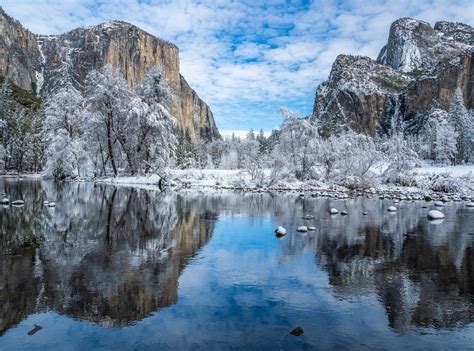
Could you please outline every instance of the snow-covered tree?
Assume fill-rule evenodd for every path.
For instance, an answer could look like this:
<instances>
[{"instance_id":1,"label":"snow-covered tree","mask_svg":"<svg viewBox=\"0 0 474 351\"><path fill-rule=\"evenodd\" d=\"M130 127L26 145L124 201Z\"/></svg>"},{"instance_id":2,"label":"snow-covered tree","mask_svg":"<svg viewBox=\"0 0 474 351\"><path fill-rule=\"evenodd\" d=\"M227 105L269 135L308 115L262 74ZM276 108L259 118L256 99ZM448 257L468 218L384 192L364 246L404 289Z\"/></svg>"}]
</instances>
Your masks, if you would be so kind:
<instances>
[{"instance_id":1,"label":"snow-covered tree","mask_svg":"<svg viewBox=\"0 0 474 351\"><path fill-rule=\"evenodd\" d=\"M456 160L457 163L463 163L468 162L474 151L474 120L471 113L465 107L461 91L458 87L454 95L452 104L449 111L449 118L450 124L452 124L457 135L456 142L457 147Z\"/></svg>"},{"instance_id":2,"label":"snow-covered tree","mask_svg":"<svg viewBox=\"0 0 474 351\"><path fill-rule=\"evenodd\" d=\"M446 120L441 120L436 132L435 151L436 155L436 159L444 163L454 164L457 152L457 143L458 135L455 130L453 126Z\"/></svg>"},{"instance_id":3,"label":"snow-covered tree","mask_svg":"<svg viewBox=\"0 0 474 351\"><path fill-rule=\"evenodd\" d=\"M89 140L88 145L94 148L89 152L101 152L102 169L105 170L107 164L109 164L113 175L117 177L119 168L123 156L120 145L124 143L124 139L128 137L127 132L127 126L130 108L133 98L126 81L123 79L118 70L114 70L110 65L107 65L99 71L94 70L89 73L85 82L85 96L88 115L86 119L85 128L86 133Z\"/></svg>"},{"instance_id":4,"label":"snow-covered tree","mask_svg":"<svg viewBox=\"0 0 474 351\"><path fill-rule=\"evenodd\" d=\"M319 140L318 127L313 121L308 118L304 118L297 113L284 108L280 109L283 119L278 140L279 140L273 157L284 157L293 174L299 179L304 179L309 177L309 172L316 162L315 151L318 147Z\"/></svg>"},{"instance_id":5,"label":"snow-covered tree","mask_svg":"<svg viewBox=\"0 0 474 351\"><path fill-rule=\"evenodd\" d=\"M146 72L142 83L137 90L139 96L146 105L136 111L138 113L132 115L136 119L130 121L136 128L137 138L134 142L135 146L135 159L139 160L141 167L137 167L137 171L147 172L152 169L162 168L169 165L171 161L175 156L177 139L174 132L176 128L177 122L175 118L171 116L168 110L172 100L172 95L165 79L163 71L160 66L153 66ZM141 105L136 101L137 106Z\"/></svg>"},{"instance_id":6,"label":"snow-covered tree","mask_svg":"<svg viewBox=\"0 0 474 351\"><path fill-rule=\"evenodd\" d=\"M84 121L83 98L79 92L71 86L67 86L58 90L53 96L48 99L45 110L44 133L47 145L46 150L46 164L45 171L46 175L58 178L68 178L77 176L81 176L81 166L85 166L87 156L85 152L83 134Z\"/></svg>"}]
</instances>

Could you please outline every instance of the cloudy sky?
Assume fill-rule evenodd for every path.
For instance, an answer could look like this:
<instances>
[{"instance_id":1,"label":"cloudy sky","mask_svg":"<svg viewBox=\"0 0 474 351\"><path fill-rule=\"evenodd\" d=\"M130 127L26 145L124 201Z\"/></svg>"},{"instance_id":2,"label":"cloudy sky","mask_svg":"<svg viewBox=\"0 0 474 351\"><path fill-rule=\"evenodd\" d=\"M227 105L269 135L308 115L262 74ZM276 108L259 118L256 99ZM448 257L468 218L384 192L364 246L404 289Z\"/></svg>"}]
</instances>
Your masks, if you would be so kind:
<instances>
[{"instance_id":1,"label":"cloudy sky","mask_svg":"<svg viewBox=\"0 0 474 351\"><path fill-rule=\"evenodd\" d=\"M314 92L318 84L326 79L336 56L341 53L359 54L375 58L387 39L390 23L399 17L411 17L421 19L433 24L440 19L474 24L474 1L432 0L412 0L280 1L180 0L172 1L118 0L94 0L72 1L46 0L2 0L1 5L7 13L19 20L33 32L44 34L58 34L80 26L96 24L107 20L118 19L130 22L155 35L177 44L180 48L181 68L183 74L191 85L210 106L215 115L218 126L222 131L257 129L271 130L279 125L278 107L286 106L305 115L311 113L314 97Z\"/></svg>"}]
</instances>

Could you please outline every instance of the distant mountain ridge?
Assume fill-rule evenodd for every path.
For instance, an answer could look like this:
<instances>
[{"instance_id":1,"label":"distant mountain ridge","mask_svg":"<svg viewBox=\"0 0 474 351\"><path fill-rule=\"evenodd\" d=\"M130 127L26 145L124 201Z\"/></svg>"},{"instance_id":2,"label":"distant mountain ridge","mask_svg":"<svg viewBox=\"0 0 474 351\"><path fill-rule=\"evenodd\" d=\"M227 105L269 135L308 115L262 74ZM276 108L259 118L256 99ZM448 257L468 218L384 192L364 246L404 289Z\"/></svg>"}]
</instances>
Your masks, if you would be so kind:
<instances>
[{"instance_id":1,"label":"distant mountain ridge","mask_svg":"<svg viewBox=\"0 0 474 351\"><path fill-rule=\"evenodd\" d=\"M0 7L0 75L7 77L20 87L38 96L46 97L57 88L69 82L81 91L86 76L93 69L99 69L108 64L118 68L131 87L139 84L147 68L157 64L161 65L173 95L171 114L176 117L180 126L189 129L191 137L195 140L201 139L209 141L221 138L209 106L205 103L189 85L180 73L179 50L177 46L154 36L131 24L121 21L112 21L88 27L81 27L60 35L35 35L23 27L21 23L11 18Z\"/></svg>"},{"instance_id":2,"label":"distant mountain ridge","mask_svg":"<svg viewBox=\"0 0 474 351\"><path fill-rule=\"evenodd\" d=\"M473 87L474 75L474 28L465 24L441 21L436 23L434 27L423 21L407 18L402 18L392 23L387 44L382 49L376 61L367 57L347 55L339 55L333 65L328 80L318 86L313 111L313 118L319 119L327 133L338 126L347 125L358 131L373 135L388 133L395 123L403 124L408 133L416 132L422 125L423 115L432 108L449 110L456 92L460 89L466 109L473 109L474 91Z\"/></svg>"}]
</instances>

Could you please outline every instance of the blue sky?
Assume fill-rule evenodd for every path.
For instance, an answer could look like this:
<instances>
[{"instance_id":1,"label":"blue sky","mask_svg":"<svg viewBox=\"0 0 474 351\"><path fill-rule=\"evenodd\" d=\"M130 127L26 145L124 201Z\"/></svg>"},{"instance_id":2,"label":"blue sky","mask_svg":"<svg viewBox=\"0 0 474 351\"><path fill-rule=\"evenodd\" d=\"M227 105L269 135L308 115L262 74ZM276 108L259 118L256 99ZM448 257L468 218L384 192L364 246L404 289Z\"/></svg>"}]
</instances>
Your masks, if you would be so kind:
<instances>
[{"instance_id":1,"label":"blue sky","mask_svg":"<svg viewBox=\"0 0 474 351\"><path fill-rule=\"evenodd\" d=\"M364 55L375 58L387 39L391 22L400 17L413 17L433 23L440 19L474 24L474 1L425 0L411 1L404 0L286 1L178 0L174 1L104 0L65 1L51 0L2 0L1 7L35 33L58 34L80 26L96 24L108 20L118 19L133 23L153 34L177 44L180 49L181 71L191 85L213 110L218 127L225 133L231 131L244 131L250 128L269 130L278 126L280 122L278 108L284 105L305 115L311 113L316 86L327 78L333 61L340 53Z\"/></svg>"}]
</instances>

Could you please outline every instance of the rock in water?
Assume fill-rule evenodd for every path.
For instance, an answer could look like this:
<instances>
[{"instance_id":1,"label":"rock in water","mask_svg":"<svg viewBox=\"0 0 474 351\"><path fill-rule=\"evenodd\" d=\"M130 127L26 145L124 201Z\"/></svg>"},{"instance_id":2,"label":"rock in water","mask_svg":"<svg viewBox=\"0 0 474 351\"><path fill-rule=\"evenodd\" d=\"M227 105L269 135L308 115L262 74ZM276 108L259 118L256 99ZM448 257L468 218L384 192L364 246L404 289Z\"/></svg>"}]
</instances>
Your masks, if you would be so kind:
<instances>
[{"instance_id":1,"label":"rock in water","mask_svg":"<svg viewBox=\"0 0 474 351\"><path fill-rule=\"evenodd\" d=\"M364 211L363 214L364 215L368 215L368 212Z\"/></svg>"},{"instance_id":2,"label":"rock in water","mask_svg":"<svg viewBox=\"0 0 474 351\"><path fill-rule=\"evenodd\" d=\"M12 205L15 206L22 206L24 205L24 201L22 200L16 200L12 202Z\"/></svg>"},{"instance_id":3,"label":"rock in water","mask_svg":"<svg viewBox=\"0 0 474 351\"><path fill-rule=\"evenodd\" d=\"M437 207L444 207L444 203L441 201L437 201L433 204Z\"/></svg>"},{"instance_id":4,"label":"rock in water","mask_svg":"<svg viewBox=\"0 0 474 351\"><path fill-rule=\"evenodd\" d=\"M474 202L470 202L466 204L466 207L473 208L474 208Z\"/></svg>"},{"instance_id":5,"label":"rock in water","mask_svg":"<svg viewBox=\"0 0 474 351\"><path fill-rule=\"evenodd\" d=\"M338 210L334 208L331 208L329 211L330 214L337 214L338 212Z\"/></svg>"},{"instance_id":6,"label":"rock in water","mask_svg":"<svg viewBox=\"0 0 474 351\"><path fill-rule=\"evenodd\" d=\"M308 231L314 231L317 229L314 227L308 227Z\"/></svg>"},{"instance_id":7,"label":"rock in water","mask_svg":"<svg viewBox=\"0 0 474 351\"><path fill-rule=\"evenodd\" d=\"M341 215L345 216L349 214L348 213L347 211L341 211Z\"/></svg>"},{"instance_id":8,"label":"rock in water","mask_svg":"<svg viewBox=\"0 0 474 351\"><path fill-rule=\"evenodd\" d=\"M300 326L295 327L292 331L291 329L290 333L291 335L298 336L302 335L304 332L303 328Z\"/></svg>"},{"instance_id":9,"label":"rock in water","mask_svg":"<svg viewBox=\"0 0 474 351\"><path fill-rule=\"evenodd\" d=\"M0 203L3 205L8 205L10 202L11 201L7 198L3 198Z\"/></svg>"},{"instance_id":10,"label":"rock in water","mask_svg":"<svg viewBox=\"0 0 474 351\"><path fill-rule=\"evenodd\" d=\"M48 205L48 207L55 207L55 202L49 202Z\"/></svg>"},{"instance_id":11,"label":"rock in water","mask_svg":"<svg viewBox=\"0 0 474 351\"><path fill-rule=\"evenodd\" d=\"M390 212L396 212L397 210L398 209L394 206L389 206L387 210Z\"/></svg>"},{"instance_id":12,"label":"rock in water","mask_svg":"<svg viewBox=\"0 0 474 351\"><path fill-rule=\"evenodd\" d=\"M428 219L433 220L445 219L445 215L440 211L436 210L430 210L427 215Z\"/></svg>"},{"instance_id":13,"label":"rock in water","mask_svg":"<svg viewBox=\"0 0 474 351\"><path fill-rule=\"evenodd\" d=\"M284 227L280 226L275 230L275 232L277 237L280 237L286 235L286 229Z\"/></svg>"},{"instance_id":14,"label":"rock in water","mask_svg":"<svg viewBox=\"0 0 474 351\"><path fill-rule=\"evenodd\" d=\"M307 232L308 230L309 229L305 226L301 226L297 228L297 231L300 232Z\"/></svg>"}]
</instances>

